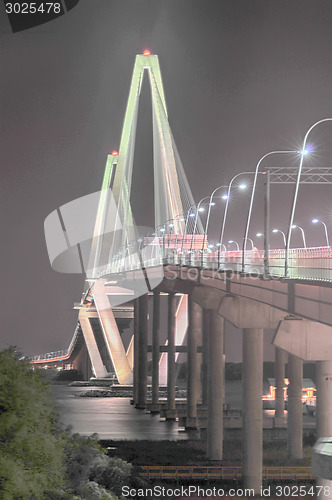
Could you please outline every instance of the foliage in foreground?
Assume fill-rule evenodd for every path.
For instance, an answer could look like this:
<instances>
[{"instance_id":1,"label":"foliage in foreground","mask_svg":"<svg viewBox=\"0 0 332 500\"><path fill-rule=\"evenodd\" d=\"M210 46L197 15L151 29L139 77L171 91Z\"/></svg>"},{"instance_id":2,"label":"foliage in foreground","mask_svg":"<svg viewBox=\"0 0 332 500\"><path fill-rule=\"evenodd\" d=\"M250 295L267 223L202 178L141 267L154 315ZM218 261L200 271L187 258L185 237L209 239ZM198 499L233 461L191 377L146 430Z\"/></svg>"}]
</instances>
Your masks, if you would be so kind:
<instances>
[{"instance_id":1,"label":"foliage in foreground","mask_svg":"<svg viewBox=\"0 0 332 500\"><path fill-rule=\"evenodd\" d=\"M40 500L44 499L53 500L116 500L121 493L122 486L131 482L131 465L120 459L107 457L106 452L100 446L96 435L87 438L61 431L58 426L56 415L48 384L42 380L38 372L33 372L27 363L18 360L14 351L8 350L0 353L0 497L4 500Z\"/></svg>"},{"instance_id":2,"label":"foliage in foreground","mask_svg":"<svg viewBox=\"0 0 332 500\"><path fill-rule=\"evenodd\" d=\"M48 388L45 382L40 378L38 374L30 370L25 362L17 361L14 351L5 351L0 354L0 474L0 490L4 499L37 497L41 499L44 491L63 487L65 483L64 472L64 450L61 435L57 432L55 415Z\"/></svg>"}]
</instances>

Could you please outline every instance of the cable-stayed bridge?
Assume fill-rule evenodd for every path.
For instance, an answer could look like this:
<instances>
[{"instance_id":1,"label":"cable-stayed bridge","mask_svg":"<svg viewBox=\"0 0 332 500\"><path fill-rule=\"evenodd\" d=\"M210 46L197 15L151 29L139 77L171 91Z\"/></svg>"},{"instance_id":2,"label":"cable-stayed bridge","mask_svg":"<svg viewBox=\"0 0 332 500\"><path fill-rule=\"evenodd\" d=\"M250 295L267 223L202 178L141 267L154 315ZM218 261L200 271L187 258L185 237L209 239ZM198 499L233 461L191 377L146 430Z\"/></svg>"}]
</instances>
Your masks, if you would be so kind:
<instances>
[{"instance_id":1,"label":"cable-stayed bridge","mask_svg":"<svg viewBox=\"0 0 332 500\"><path fill-rule=\"evenodd\" d=\"M295 196L287 237L283 232L285 247L277 251L269 249L269 187L271 183L295 183L296 195L300 183L330 183L332 169L307 167L304 162L305 151L275 151L264 155L253 172L254 182L244 241L232 251L226 249L224 234L231 185L236 176L223 189L227 200L219 240L210 242L209 219L217 189L208 198L208 215L202 223L201 202L195 204L175 143L169 122L158 57L146 52L136 57L119 149L108 156L101 191L66 204L49 215L45 222L45 233L52 268L61 272L85 272L86 283L78 309L78 323L68 350L37 356L30 360L35 364L62 362L79 366L86 376L106 377L114 370L119 384L134 384L133 400L138 408L146 408L147 384L147 351L152 350L152 400L150 410L159 411L159 384L167 384L167 418L176 418L175 384L177 359L182 351L187 351L187 427L196 427L198 402L208 410L208 456L216 461L222 459L224 384L224 319L243 329L243 382L244 390L243 413L244 456L243 471L245 484L258 492L262 481L262 393L263 329L275 328L276 364L276 426L284 421L283 383L287 353L290 384L288 405L289 453L292 458L302 457L302 413L301 390L303 360L317 361L319 404L317 410L318 436L327 436L332 434L331 386L332 382L332 253L326 232L327 246L307 249L304 238L304 248L290 248L294 220ZM131 204L132 181L137 120L143 77L148 74L152 103L153 138L154 206L155 226L151 228L137 227ZM264 251L257 250L248 236L252 204L258 174L265 175ZM261 160L275 153L288 153L301 157L300 169L269 168L264 171L259 170ZM167 345L160 346L160 294L168 294ZM124 322L132 319L134 334L128 348L124 347L120 332ZM153 298L152 346L148 347L148 298ZM81 213L89 214L82 223Z\"/></svg>"}]
</instances>

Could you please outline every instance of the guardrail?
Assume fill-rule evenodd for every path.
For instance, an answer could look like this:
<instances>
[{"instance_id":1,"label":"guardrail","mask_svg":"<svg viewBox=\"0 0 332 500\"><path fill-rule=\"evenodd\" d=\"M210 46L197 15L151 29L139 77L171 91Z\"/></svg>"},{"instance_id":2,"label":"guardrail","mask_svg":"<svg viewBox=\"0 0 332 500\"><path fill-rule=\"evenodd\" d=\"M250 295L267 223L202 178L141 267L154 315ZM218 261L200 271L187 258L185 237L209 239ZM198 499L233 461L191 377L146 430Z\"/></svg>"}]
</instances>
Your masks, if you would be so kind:
<instances>
[{"instance_id":1,"label":"guardrail","mask_svg":"<svg viewBox=\"0 0 332 500\"><path fill-rule=\"evenodd\" d=\"M242 478L242 466L153 466L142 466L138 468L140 476L149 479L195 479L208 480L212 479L233 480L238 480ZM263 479L278 480L312 480L315 478L311 474L310 467L290 467L286 466L280 467L274 467L263 467Z\"/></svg>"},{"instance_id":2,"label":"guardrail","mask_svg":"<svg viewBox=\"0 0 332 500\"><path fill-rule=\"evenodd\" d=\"M237 272L242 272L242 251L216 251L196 249L190 250L184 249L179 246L170 247L156 243L143 248L132 245L124 250L121 254L115 256L102 272L99 273L100 278L108 274L115 274L127 271L169 264L202 268L224 271L229 270ZM315 247L311 248L289 249L288 279L309 280L332 282L332 247ZM264 270L264 251L255 249L245 251L245 273L254 274L262 275ZM285 249L278 249L269 251L269 272L272 277L284 278L285 254Z\"/></svg>"},{"instance_id":3,"label":"guardrail","mask_svg":"<svg viewBox=\"0 0 332 500\"><path fill-rule=\"evenodd\" d=\"M46 362L50 362L51 360L62 359L64 360L69 358L75 346L78 339L79 331L80 327L77 323L72 339L68 348L63 350L56 351L34 356L26 357L27 360L35 364Z\"/></svg>"}]
</instances>

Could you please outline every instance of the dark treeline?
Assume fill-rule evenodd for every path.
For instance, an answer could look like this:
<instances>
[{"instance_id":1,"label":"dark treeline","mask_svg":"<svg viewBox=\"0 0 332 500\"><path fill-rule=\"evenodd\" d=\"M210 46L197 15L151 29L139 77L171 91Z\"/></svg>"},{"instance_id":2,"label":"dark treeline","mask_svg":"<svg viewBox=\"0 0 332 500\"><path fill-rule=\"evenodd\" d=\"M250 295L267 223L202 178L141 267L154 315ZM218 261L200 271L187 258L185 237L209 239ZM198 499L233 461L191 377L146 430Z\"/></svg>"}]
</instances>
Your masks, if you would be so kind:
<instances>
[{"instance_id":1,"label":"dark treeline","mask_svg":"<svg viewBox=\"0 0 332 500\"><path fill-rule=\"evenodd\" d=\"M16 354L12 349L0 353L0 498L4 500L40 500L44 499L55 500L76 500L80 499L93 500L115 500L120 496L123 485L137 484L134 475L132 465L120 459L107 456L106 451L102 449L98 442L98 436L84 437L60 429L48 384L26 362L18 360Z\"/></svg>"}]
</instances>

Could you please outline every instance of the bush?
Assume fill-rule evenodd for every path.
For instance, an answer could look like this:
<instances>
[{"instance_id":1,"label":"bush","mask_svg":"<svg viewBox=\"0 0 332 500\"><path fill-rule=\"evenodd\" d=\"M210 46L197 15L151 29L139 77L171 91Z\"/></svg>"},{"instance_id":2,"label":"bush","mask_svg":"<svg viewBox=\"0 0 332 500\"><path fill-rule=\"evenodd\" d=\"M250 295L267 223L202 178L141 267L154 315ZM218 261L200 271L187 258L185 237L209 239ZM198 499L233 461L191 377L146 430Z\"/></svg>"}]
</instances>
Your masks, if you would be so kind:
<instances>
[{"instance_id":1,"label":"bush","mask_svg":"<svg viewBox=\"0 0 332 500\"><path fill-rule=\"evenodd\" d=\"M40 376L39 372L34 372L27 363L16 358L14 351L5 351L0 354L0 496L1 500L11 500L15 499L26 500L100 500L117 500L117 494L121 495L122 486L131 482L132 465L122 460L108 457L106 451L99 444L97 435L85 437L60 430L48 384Z\"/></svg>"},{"instance_id":2,"label":"bush","mask_svg":"<svg viewBox=\"0 0 332 500\"><path fill-rule=\"evenodd\" d=\"M132 469L132 465L119 458L102 457L96 457L92 466L90 474L90 480L94 480L107 489L111 490L117 495L121 495L122 490L122 486L127 485L130 483Z\"/></svg>"},{"instance_id":3,"label":"bush","mask_svg":"<svg viewBox=\"0 0 332 500\"><path fill-rule=\"evenodd\" d=\"M60 490L65 486L64 467L64 443L61 435L56 428L56 416L48 385L40 378L39 374L32 371L27 363L17 359L14 351L8 350L0 353L0 441L1 445L0 466L0 488L1 496L4 500L16 498L24 499L37 498L42 498L44 493Z\"/></svg>"}]
</instances>

